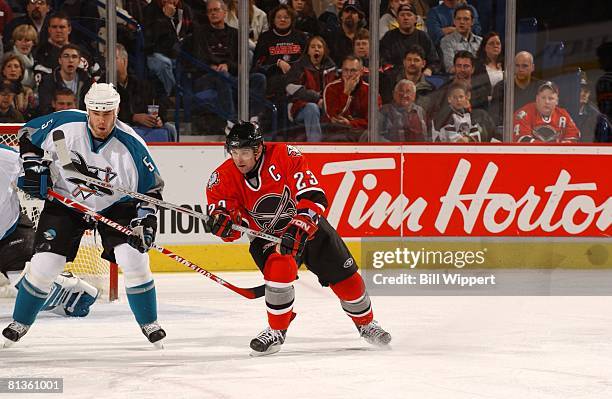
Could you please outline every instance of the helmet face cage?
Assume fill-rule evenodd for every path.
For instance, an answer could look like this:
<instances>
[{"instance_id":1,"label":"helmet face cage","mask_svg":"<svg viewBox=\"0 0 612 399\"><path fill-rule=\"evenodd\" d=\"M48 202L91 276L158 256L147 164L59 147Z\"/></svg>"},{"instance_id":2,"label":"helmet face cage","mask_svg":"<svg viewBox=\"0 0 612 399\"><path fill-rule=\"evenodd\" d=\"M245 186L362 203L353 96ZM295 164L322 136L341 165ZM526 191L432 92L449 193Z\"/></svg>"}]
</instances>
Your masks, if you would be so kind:
<instances>
[{"instance_id":1,"label":"helmet face cage","mask_svg":"<svg viewBox=\"0 0 612 399\"><path fill-rule=\"evenodd\" d=\"M249 122L239 122L233 126L226 139L226 149L229 153L232 149L247 148L251 148L255 150L261 144L263 144L263 137L257 124Z\"/></svg>"}]
</instances>

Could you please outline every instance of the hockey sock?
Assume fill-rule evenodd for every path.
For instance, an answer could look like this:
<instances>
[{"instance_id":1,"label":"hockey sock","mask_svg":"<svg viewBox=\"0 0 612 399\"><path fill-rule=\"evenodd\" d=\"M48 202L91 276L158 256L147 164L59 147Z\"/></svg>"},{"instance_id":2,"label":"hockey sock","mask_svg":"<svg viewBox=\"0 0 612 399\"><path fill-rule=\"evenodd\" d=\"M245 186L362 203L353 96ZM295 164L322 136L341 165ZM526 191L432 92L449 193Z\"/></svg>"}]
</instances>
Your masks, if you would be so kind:
<instances>
[{"instance_id":1,"label":"hockey sock","mask_svg":"<svg viewBox=\"0 0 612 399\"><path fill-rule=\"evenodd\" d=\"M32 325L34 322L38 313L41 309L48 295L49 294L37 288L24 277L18 284L18 292L14 306L13 319L18 322L27 325Z\"/></svg>"},{"instance_id":2,"label":"hockey sock","mask_svg":"<svg viewBox=\"0 0 612 399\"><path fill-rule=\"evenodd\" d=\"M151 323L157 320L157 316L156 293L154 281L152 280L147 283L133 287L126 287L126 293L130 307L139 325Z\"/></svg>"},{"instance_id":3,"label":"hockey sock","mask_svg":"<svg viewBox=\"0 0 612 399\"><path fill-rule=\"evenodd\" d=\"M342 308L349 317L358 325L364 325L370 323L373 319L373 313L369 296L365 289L365 285L359 273L355 272L354 274L336 284L330 286L333 291L340 300Z\"/></svg>"},{"instance_id":4,"label":"hockey sock","mask_svg":"<svg viewBox=\"0 0 612 399\"><path fill-rule=\"evenodd\" d=\"M57 275L63 270L66 260L65 256L49 252L42 252L34 255L29 266L24 276L17 285L18 292L14 307L13 319L18 322L27 325L33 324L47 297L53 282Z\"/></svg>"},{"instance_id":5,"label":"hockey sock","mask_svg":"<svg viewBox=\"0 0 612 399\"><path fill-rule=\"evenodd\" d=\"M290 256L285 256L275 253L268 257L264 269L264 277L266 285L265 292L266 305L269 325L272 329L279 330L287 330L292 317L292 310L295 297L293 283L297 274L297 265L294 259Z\"/></svg>"}]
</instances>

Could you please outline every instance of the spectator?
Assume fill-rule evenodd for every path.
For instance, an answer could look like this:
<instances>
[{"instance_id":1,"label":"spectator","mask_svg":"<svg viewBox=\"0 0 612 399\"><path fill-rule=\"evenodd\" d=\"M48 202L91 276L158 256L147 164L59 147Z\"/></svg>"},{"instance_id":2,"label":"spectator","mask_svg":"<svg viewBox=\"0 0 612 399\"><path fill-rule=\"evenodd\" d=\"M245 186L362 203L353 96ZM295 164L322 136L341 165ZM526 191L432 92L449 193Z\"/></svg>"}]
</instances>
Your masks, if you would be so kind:
<instances>
[{"instance_id":1,"label":"spectator","mask_svg":"<svg viewBox=\"0 0 612 399\"><path fill-rule=\"evenodd\" d=\"M369 32L366 28L362 28L355 34L353 46L353 54L361 59L363 65L367 70L369 63L369 48L370 44L369 39ZM365 74L366 73L364 69Z\"/></svg>"},{"instance_id":2,"label":"spectator","mask_svg":"<svg viewBox=\"0 0 612 399\"><path fill-rule=\"evenodd\" d=\"M286 90L289 97L289 102L288 110L290 119L299 123L304 123L307 142L319 142L323 140L320 121L323 104L323 89L337 78L336 66L329 56L329 51L323 38L319 36L312 36L307 43L307 51L291 70L287 77L288 84Z\"/></svg>"},{"instance_id":3,"label":"spectator","mask_svg":"<svg viewBox=\"0 0 612 399\"><path fill-rule=\"evenodd\" d=\"M292 64L300 58L305 49L306 37L304 33L294 29L295 15L295 11L288 6L281 4L270 12L269 17L269 22L271 29L261 35L255 50L253 68L253 72L260 72L265 74L267 79L267 95L275 101L285 97L285 90L286 84L285 75L290 71Z\"/></svg>"},{"instance_id":4,"label":"spectator","mask_svg":"<svg viewBox=\"0 0 612 399\"><path fill-rule=\"evenodd\" d=\"M193 19L191 9L180 0L153 0L145 7L144 16L145 53L147 57L147 65L151 73L159 79L167 96L171 95L176 83L174 73L175 63L182 43L192 35L193 28L192 23Z\"/></svg>"},{"instance_id":5,"label":"spectator","mask_svg":"<svg viewBox=\"0 0 612 399\"><path fill-rule=\"evenodd\" d=\"M443 37L452 33L455 32L456 28L453 23L454 11L458 6L464 4L464 2L459 0L443 0L442 4L435 7L431 8L427 14L426 23L428 33L435 44L439 45ZM473 6L467 5L472 11L473 21L472 32L478 36L481 32L481 28L477 12Z\"/></svg>"},{"instance_id":6,"label":"spectator","mask_svg":"<svg viewBox=\"0 0 612 399\"><path fill-rule=\"evenodd\" d=\"M197 79L194 85L195 91L202 91L208 89L214 89L217 93L217 100L219 107L227 113L226 118L232 122L237 121L237 113L236 109L237 97L236 89L237 85L238 63L238 31L224 23L227 11L225 3L221 0L208 0L207 5L208 24L196 28L198 40L195 44L195 56L210 66L216 73L209 73ZM265 97L266 77L260 73L251 73L249 81L250 92L258 96L259 100L252 98L250 110L253 115L258 115L263 112L261 105L261 99Z\"/></svg>"},{"instance_id":7,"label":"spectator","mask_svg":"<svg viewBox=\"0 0 612 399\"><path fill-rule=\"evenodd\" d=\"M596 91L597 103L600 111L607 116L608 120L612 121L612 41L609 41L600 45L597 50L597 55L601 68L604 70L604 74L600 77L596 85Z\"/></svg>"},{"instance_id":8,"label":"spectator","mask_svg":"<svg viewBox=\"0 0 612 399\"><path fill-rule=\"evenodd\" d=\"M119 111L118 118L127 123L146 141L176 141L177 132L173 124L165 121L166 109L163 103L155 95L154 89L147 80L140 79L135 75L128 73L128 53L123 45L117 43L116 52L117 80L117 90L121 99L121 104ZM215 0L209 0L209 4Z\"/></svg>"},{"instance_id":9,"label":"spectator","mask_svg":"<svg viewBox=\"0 0 612 399\"><path fill-rule=\"evenodd\" d=\"M69 89L65 87L60 87L55 90L53 95L52 102L52 112L67 110L78 109L77 103L78 103L77 99L74 93Z\"/></svg>"},{"instance_id":10,"label":"spectator","mask_svg":"<svg viewBox=\"0 0 612 399\"><path fill-rule=\"evenodd\" d=\"M499 35L495 32L490 32L484 37L476 54L477 60L476 59L475 76L478 78L488 80L490 87L494 88L497 84L503 80L503 67L504 61L501 41ZM492 90L490 99L492 99Z\"/></svg>"},{"instance_id":11,"label":"spectator","mask_svg":"<svg viewBox=\"0 0 612 399\"><path fill-rule=\"evenodd\" d=\"M416 3L411 0L391 0L388 4L387 10L381 17L379 21L379 37L381 40L385 33L391 30L399 28L399 23L397 19L397 13L400 6L406 4L406 5L411 4L414 6ZM416 28L420 30L426 31L426 29L423 18L416 8L415 5L415 11L417 11L417 16Z\"/></svg>"},{"instance_id":12,"label":"spectator","mask_svg":"<svg viewBox=\"0 0 612 399\"><path fill-rule=\"evenodd\" d=\"M14 18L13 11L6 1L2 0L0 0L0 32L4 32L4 30L13 19Z\"/></svg>"},{"instance_id":13,"label":"spectator","mask_svg":"<svg viewBox=\"0 0 612 399\"><path fill-rule=\"evenodd\" d=\"M41 41L35 51L34 55L35 65L34 69L36 73L50 74L59 66L58 62L61 48L65 45L71 44L69 37L72 30L71 23L67 15L62 13L56 13L49 18L48 33L48 39L45 43ZM79 62L80 67L92 73L100 73L100 66L94 56L81 46L79 46L81 58Z\"/></svg>"},{"instance_id":14,"label":"spectator","mask_svg":"<svg viewBox=\"0 0 612 399\"><path fill-rule=\"evenodd\" d=\"M535 68L532 55L528 52L522 51L515 56L514 97L513 111L533 101L536 96L538 88L543 82L531 76ZM499 126L503 124L504 94L504 82L502 81L496 84L493 89L491 103L489 111L495 122Z\"/></svg>"},{"instance_id":15,"label":"spectator","mask_svg":"<svg viewBox=\"0 0 612 399\"><path fill-rule=\"evenodd\" d=\"M427 133L424 109L415 103L416 95L416 87L414 83L407 79L401 79L396 84L393 91L393 102L382 106L381 112L379 133L381 137L379 141L402 142L422 142L427 141Z\"/></svg>"},{"instance_id":16,"label":"spectator","mask_svg":"<svg viewBox=\"0 0 612 399\"><path fill-rule=\"evenodd\" d=\"M250 23L249 40L249 49L251 53L253 52L260 35L269 29L267 17L266 13L259 8L254 4L254 0L249 0L249 19ZM237 14L237 0L229 0L228 9L225 18L225 22L230 28L238 29L239 25Z\"/></svg>"},{"instance_id":17,"label":"spectator","mask_svg":"<svg viewBox=\"0 0 612 399\"><path fill-rule=\"evenodd\" d=\"M342 9L346 0L331 0L330 4L325 11L321 13L318 19L321 25L323 37L328 37L332 36L341 29L341 25L339 16Z\"/></svg>"},{"instance_id":18,"label":"spectator","mask_svg":"<svg viewBox=\"0 0 612 399\"><path fill-rule=\"evenodd\" d=\"M473 79L475 59L474 55L467 51L462 51L455 53L454 64L455 73L452 80L446 83L424 99L424 104L427 111L427 115L429 119L440 120L444 121L452 111L448 105L449 90L452 84L456 82L463 82L469 89L471 93L470 100L472 109L486 109L488 105L488 95L491 89L486 83Z\"/></svg>"},{"instance_id":19,"label":"spectator","mask_svg":"<svg viewBox=\"0 0 612 399\"><path fill-rule=\"evenodd\" d=\"M32 53L33 48L36 46L38 38L35 28L30 25L24 24L16 27L13 31L12 41L13 45L12 50L8 54L12 54L19 57L24 67L24 76L21 83L32 88L35 88L37 84L34 77L34 59Z\"/></svg>"},{"instance_id":20,"label":"spectator","mask_svg":"<svg viewBox=\"0 0 612 399\"><path fill-rule=\"evenodd\" d=\"M18 91L18 89L14 83L6 80L0 83L0 123L21 123L25 122L23 115L15 109L14 104L14 98Z\"/></svg>"},{"instance_id":21,"label":"spectator","mask_svg":"<svg viewBox=\"0 0 612 399\"><path fill-rule=\"evenodd\" d=\"M468 143L469 142L502 142L502 137L496 134L496 129L493 121L486 111L479 109L471 109L470 102L471 95L470 88L464 81L454 81L449 87L447 101L451 112L447 114L439 113L433 121L432 137L433 141Z\"/></svg>"},{"instance_id":22,"label":"spectator","mask_svg":"<svg viewBox=\"0 0 612 399\"><path fill-rule=\"evenodd\" d=\"M383 104L391 103L393 96L393 92L397 83L402 80L406 79L413 82L415 86L416 103L420 105L424 98L434 90L434 87L426 80L423 72L426 67L425 53L421 46L414 45L409 48L404 57L402 65L398 65L385 72L381 81L381 92Z\"/></svg>"},{"instance_id":23,"label":"spectator","mask_svg":"<svg viewBox=\"0 0 612 399\"><path fill-rule=\"evenodd\" d=\"M26 15L21 16L13 19L5 26L3 36L4 48L10 48L12 35L13 30L18 26L24 24L33 26L38 34L38 43L44 43L47 41L48 33L48 15L51 8L50 4L50 0L25 0L26 8Z\"/></svg>"},{"instance_id":24,"label":"spectator","mask_svg":"<svg viewBox=\"0 0 612 399\"><path fill-rule=\"evenodd\" d=\"M15 90L15 97L14 101L16 110L28 120L35 116L37 105L38 107L37 100L32 88L21 84L25 69L19 57L11 55L5 57L2 64L2 80L13 82Z\"/></svg>"},{"instance_id":25,"label":"spectator","mask_svg":"<svg viewBox=\"0 0 612 399\"><path fill-rule=\"evenodd\" d=\"M64 0L58 10L67 15L70 19L71 23L74 22L87 31L89 35L83 31L76 29L71 33L70 42L77 44L83 49L87 50L87 52L93 55L97 53L97 42L90 36L92 33L97 36L101 27L104 26L104 22L100 17L97 2L89 0Z\"/></svg>"},{"instance_id":26,"label":"spectator","mask_svg":"<svg viewBox=\"0 0 612 399\"><path fill-rule=\"evenodd\" d=\"M39 87L40 109L41 113L46 114L52 112L52 101L54 92L58 89L64 87L70 89L76 96L79 109L85 110L84 97L93 82L92 78L85 70L78 68L81 57L81 48L73 44L66 44L60 50L58 58L59 65L52 74L44 75Z\"/></svg>"},{"instance_id":27,"label":"spectator","mask_svg":"<svg viewBox=\"0 0 612 399\"><path fill-rule=\"evenodd\" d=\"M612 142L612 127L610 122L606 116L599 112L597 108L590 100L591 91L588 85L586 73L583 73L580 82L580 103L578 115L575 119L576 126L581 131L581 142L593 143L594 142Z\"/></svg>"},{"instance_id":28,"label":"spectator","mask_svg":"<svg viewBox=\"0 0 612 399\"><path fill-rule=\"evenodd\" d=\"M555 83L548 81L540 85L537 91L535 101L524 106L515 112L514 119L513 141L518 142L551 142L576 143L580 138L580 132L569 114L565 109L558 107L559 99L559 89Z\"/></svg>"},{"instance_id":29,"label":"spectator","mask_svg":"<svg viewBox=\"0 0 612 399\"><path fill-rule=\"evenodd\" d=\"M365 15L356 2L352 1L346 1L339 14L340 24L340 30L333 32L328 32L325 39L329 46L330 55L333 61L338 65L349 55L353 53L354 40L358 30L365 25L364 19Z\"/></svg>"},{"instance_id":30,"label":"spectator","mask_svg":"<svg viewBox=\"0 0 612 399\"><path fill-rule=\"evenodd\" d=\"M415 8L411 5L401 5L398 10L398 14L399 28L388 31L381 40L380 45L380 54L382 61L395 65L401 65L406 52L411 47L416 44L421 46L425 50L427 64L424 74L429 77L432 73L438 73L440 69L440 62L436 48L426 33L416 29L416 13Z\"/></svg>"},{"instance_id":31,"label":"spectator","mask_svg":"<svg viewBox=\"0 0 612 399\"><path fill-rule=\"evenodd\" d=\"M454 56L457 51L464 50L476 55L476 54L483 38L472 33L473 21L473 16L472 12L473 8L471 8L466 5L462 5L454 9L454 21L455 31L446 35L441 39L440 46L443 56L445 70L449 73L454 73L453 68L453 62Z\"/></svg>"},{"instance_id":32,"label":"spectator","mask_svg":"<svg viewBox=\"0 0 612 399\"><path fill-rule=\"evenodd\" d=\"M324 137L324 141L363 141L367 138L364 134L368 126L368 107L369 85L362 79L363 67L360 59L351 55L342 62L341 78L327 85L324 90L324 102L325 116L324 120L330 123L328 130L329 134ZM377 104L380 108L380 96Z\"/></svg>"},{"instance_id":33,"label":"spectator","mask_svg":"<svg viewBox=\"0 0 612 399\"><path fill-rule=\"evenodd\" d=\"M295 28L305 33L310 37L320 35L322 34L322 30L321 25L315 14L312 0L289 0L289 4L296 11L296 19Z\"/></svg>"}]
</instances>

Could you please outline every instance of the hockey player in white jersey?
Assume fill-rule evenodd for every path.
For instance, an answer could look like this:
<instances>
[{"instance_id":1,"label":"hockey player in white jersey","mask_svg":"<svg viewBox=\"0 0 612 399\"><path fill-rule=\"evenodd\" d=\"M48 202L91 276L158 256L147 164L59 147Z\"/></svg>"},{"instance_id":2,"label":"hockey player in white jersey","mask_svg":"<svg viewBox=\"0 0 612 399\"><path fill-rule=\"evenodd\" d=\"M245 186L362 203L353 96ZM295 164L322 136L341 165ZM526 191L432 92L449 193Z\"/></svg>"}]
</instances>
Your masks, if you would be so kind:
<instances>
[{"instance_id":1,"label":"hockey player in white jersey","mask_svg":"<svg viewBox=\"0 0 612 399\"><path fill-rule=\"evenodd\" d=\"M75 167L82 173L161 200L163 182L143 140L127 125L117 119L120 97L112 85L94 83L84 98L87 112L73 110L57 112L31 120L19 130L20 153L23 160L24 175L19 187L31 196L46 199L47 188L53 186L54 190L65 197L78 201L120 224L129 224L135 234L128 237L105 225L97 225L104 246L102 257L119 265L123 271L129 305L144 335L159 348L166 334L157 321L156 292L147 252L154 241L157 228L156 205L134 201L115 191L86 182L64 172L58 159L52 131L62 130ZM30 268L20 283L13 314L13 321L2 332L7 346L23 337L34 322L57 275L63 270L64 264L75 257L82 234L89 226L83 215L55 201L46 200L37 226L34 251ZM51 182L51 168L58 168L58 176L55 182ZM53 154L53 161L44 161L43 150Z\"/></svg>"},{"instance_id":2,"label":"hockey player in white jersey","mask_svg":"<svg viewBox=\"0 0 612 399\"><path fill-rule=\"evenodd\" d=\"M0 214L0 281L0 297L16 297L18 282L25 272L26 266L33 254L33 249L35 232L34 225L28 217L20 211L20 206L16 188L18 177L22 170L19 155L14 149L0 144L0 187L4 188L0 192L0 201L3 205L3 210ZM98 289L67 271L58 276L54 282L49 296L43 305L42 310L47 310L58 314L67 316L84 317L89 313L90 306L95 302L99 293Z\"/></svg>"}]
</instances>

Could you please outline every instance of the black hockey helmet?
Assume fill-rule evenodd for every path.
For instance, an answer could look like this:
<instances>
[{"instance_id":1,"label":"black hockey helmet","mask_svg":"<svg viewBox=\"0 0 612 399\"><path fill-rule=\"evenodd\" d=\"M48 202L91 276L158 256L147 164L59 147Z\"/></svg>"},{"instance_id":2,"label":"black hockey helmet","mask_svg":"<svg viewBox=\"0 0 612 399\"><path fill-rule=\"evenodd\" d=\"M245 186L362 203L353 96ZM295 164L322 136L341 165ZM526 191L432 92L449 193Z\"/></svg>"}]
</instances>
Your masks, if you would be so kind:
<instances>
[{"instance_id":1,"label":"black hockey helmet","mask_svg":"<svg viewBox=\"0 0 612 399\"><path fill-rule=\"evenodd\" d=\"M228 152L234 148L256 148L261 144L263 144L263 137L258 125L257 123L242 121L240 121L234 125L226 136L226 148Z\"/></svg>"}]
</instances>

